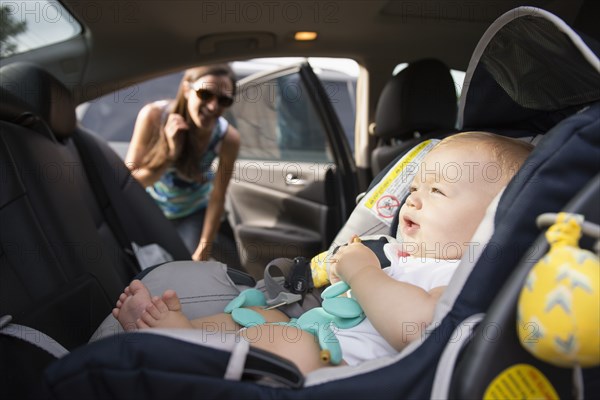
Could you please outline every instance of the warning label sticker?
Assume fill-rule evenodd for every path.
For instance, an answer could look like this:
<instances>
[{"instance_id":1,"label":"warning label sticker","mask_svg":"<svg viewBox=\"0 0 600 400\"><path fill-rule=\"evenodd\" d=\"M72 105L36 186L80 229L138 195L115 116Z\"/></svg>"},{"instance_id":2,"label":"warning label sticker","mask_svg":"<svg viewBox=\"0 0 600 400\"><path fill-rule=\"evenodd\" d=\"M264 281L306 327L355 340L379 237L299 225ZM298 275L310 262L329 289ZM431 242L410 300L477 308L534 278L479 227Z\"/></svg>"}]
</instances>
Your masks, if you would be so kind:
<instances>
[{"instance_id":1,"label":"warning label sticker","mask_svg":"<svg viewBox=\"0 0 600 400\"><path fill-rule=\"evenodd\" d=\"M400 205L401 200L408 194L409 187L421 161L425 156L440 140L432 139L423 142L415 147L408 153L393 167L388 172L381 180L362 201L362 205L368 209L379 220L389 226L391 223Z\"/></svg>"},{"instance_id":2,"label":"warning label sticker","mask_svg":"<svg viewBox=\"0 0 600 400\"><path fill-rule=\"evenodd\" d=\"M390 219L394 217L396 211L400 205L400 201L396 197L392 195L385 195L378 199L376 205L376 209L377 215L381 217L386 219Z\"/></svg>"},{"instance_id":3,"label":"warning label sticker","mask_svg":"<svg viewBox=\"0 0 600 400\"><path fill-rule=\"evenodd\" d=\"M558 399L559 397L553 386L541 371L531 365L525 364L516 364L506 369L495 378L490 384L486 390L483 397L485 399L506 399L510 398L517 399Z\"/></svg>"}]
</instances>

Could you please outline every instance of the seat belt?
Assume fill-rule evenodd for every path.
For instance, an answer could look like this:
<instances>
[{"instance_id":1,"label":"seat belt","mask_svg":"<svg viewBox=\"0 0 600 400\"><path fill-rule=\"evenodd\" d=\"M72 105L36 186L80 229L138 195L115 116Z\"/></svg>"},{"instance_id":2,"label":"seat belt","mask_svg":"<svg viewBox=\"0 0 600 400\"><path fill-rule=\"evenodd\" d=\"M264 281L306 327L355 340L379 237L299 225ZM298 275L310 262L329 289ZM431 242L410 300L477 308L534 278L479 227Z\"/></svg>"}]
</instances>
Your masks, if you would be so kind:
<instances>
[{"instance_id":1,"label":"seat belt","mask_svg":"<svg viewBox=\"0 0 600 400\"><path fill-rule=\"evenodd\" d=\"M2 335L16 338L33 345L45 351L58 359L70 353L69 351L56 341L49 336L33 328L18 324L11 323L12 319L11 315L5 315L0 318L0 335Z\"/></svg>"}]
</instances>

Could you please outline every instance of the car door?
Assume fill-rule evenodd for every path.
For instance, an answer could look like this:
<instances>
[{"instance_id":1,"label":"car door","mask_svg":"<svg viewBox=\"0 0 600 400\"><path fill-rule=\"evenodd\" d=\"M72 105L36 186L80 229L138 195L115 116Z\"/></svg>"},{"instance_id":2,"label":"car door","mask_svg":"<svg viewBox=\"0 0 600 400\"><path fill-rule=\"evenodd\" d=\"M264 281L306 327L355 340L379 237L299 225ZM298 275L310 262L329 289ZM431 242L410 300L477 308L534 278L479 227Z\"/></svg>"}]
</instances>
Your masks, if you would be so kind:
<instances>
[{"instance_id":1,"label":"car door","mask_svg":"<svg viewBox=\"0 0 600 400\"><path fill-rule=\"evenodd\" d=\"M226 117L236 126L241 135L241 149L228 192L226 206L242 263L255 277L261 277L267 262L279 257L314 256L327 247L351 211L356 194L355 167L349 146L326 91L309 65L304 64L241 80L236 101Z\"/></svg>"}]
</instances>

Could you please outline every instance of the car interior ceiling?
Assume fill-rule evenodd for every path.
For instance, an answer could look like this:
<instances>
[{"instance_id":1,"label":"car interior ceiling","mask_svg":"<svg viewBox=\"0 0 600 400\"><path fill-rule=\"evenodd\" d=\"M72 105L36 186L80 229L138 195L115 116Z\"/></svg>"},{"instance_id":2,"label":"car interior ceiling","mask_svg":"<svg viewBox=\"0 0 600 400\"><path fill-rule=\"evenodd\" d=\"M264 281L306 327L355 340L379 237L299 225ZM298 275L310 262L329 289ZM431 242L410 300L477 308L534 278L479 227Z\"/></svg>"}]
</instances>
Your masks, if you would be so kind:
<instances>
[{"instance_id":1,"label":"car interior ceiling","mask_svg":"<svg viewBox=\"0 0 600 400\"><path fill-rule=\"evenodd\" d=\"M109 7L92 1L81 1L72 10L76 18L84 23L93 32L104 33L94 39L90 53L83 38L71 41L55 46L68 63L56 63L52 54L45 55L42 51L32 54L38 61L47 58L46 68L65 83L76 83L82 89L94 84L94 90L74 90L75 102L80 103L98 95L165 72L195 64L199 59L205 62L227 61L253 57L291 55L304 56L308 51L315 56L337 56L354 58L371 72L374 94L378 94L383 87L391 70L398 62L414 60L434 55L451 67L464 70L471 50L487 26L500 14L524 2L518 1L503 2L489 7L472 1L472 13L461 13L454 9L428 10L391 1L355 1L329 5L338 9L322 9L321 19L326 17L326 12L335 15L336 19L319 24L320 34L318 46L300 45L288 39L290 25L282 18L275 18L269 26L268 40L254 34L256 27L252 20L239 19L235 34L227 30L228 16L219 14L225 11L208 9L199 2L185 2L185 16L174 12L172 17L165 17L167 6L154 1L141 7L133 2L135 23L114 23L107 29L106 19L94 17L88 10L100 8L98 12L106 14L110 11ZM167 49L174 39L193 48L199 47L198 40L209 40L207 53L187 52L172 52L169 57L155 57L156 49ZM568 9L558 3L554 11L569 23L575 22L575 17L590 13L577 13L579 7L593 7L592 1L578 0L570 3ZM116 57L117 66L109 76L104 76L103 61L107 56ZM202 20L202 24L180 22L176 33L169 25L176 14L180 18ZM131 31L132 26L145 34L147 47L140 47ZM382 55L388 49L402 49L402 59ZM348 33L360 24L361 28L356 38L349 40ZM593 26L596 34L599 29L580 16L578 20L588 29ZM401 32L422 32L418 45L412 35ZM258 44L249 53L246 46L249 40ZM282 1L281 10L297 5L291 0L289 7ZM29 55L17 55L15 59L26 61ZM460 30L455 29L458 21L466 25ZM134 54L128 51L132 47L139 48ZM467 7L458 3L447 7ZM452 46L452 42L459 42L462 46Z\"/></svg>"}]
</instances>

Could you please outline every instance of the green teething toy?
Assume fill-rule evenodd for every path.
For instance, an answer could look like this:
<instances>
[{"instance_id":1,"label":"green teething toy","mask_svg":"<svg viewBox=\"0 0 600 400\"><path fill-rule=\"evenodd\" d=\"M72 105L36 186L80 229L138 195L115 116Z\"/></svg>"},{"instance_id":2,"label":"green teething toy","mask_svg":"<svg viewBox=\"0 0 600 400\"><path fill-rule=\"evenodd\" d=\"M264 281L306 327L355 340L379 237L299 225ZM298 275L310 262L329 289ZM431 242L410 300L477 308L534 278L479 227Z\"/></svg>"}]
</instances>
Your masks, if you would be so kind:
<instances>
[{"instance_id":1,"label":"green teething toy","mask_svg":"<svg viewBox=\"0 0 600 400\"><path fill-rule=\"evenodd\" d=\"M255 289L247 289L243 291L226 306L224 310L225 313L231 313L234 309L238 309L242 307L246 307L257 306L262 307L266 306L266 299L264 293L259 290Z\"/></svg>"},{"instance_id":2,"label":"green teething toy","mask_svg":"<svg viewBox=\"0 0 600 400\"><path fill-rule=\"evenodd\" d=\"M356 326L365 318L365 314L356 300L346 297L336 297L349 291L349 286L344 282L339 282L324 290L321 296L323 299L322 307L312 309L301 315L295 323L302 329L309 332L317 337L321 350L321 360L326 363L337 365L342 361L342 351L338 340L335 334L335 329L347 329Z\"/></svg>"},{"instance_id":3,"label":"green teething toy","mask_svg":"<svg viewBox=\"0 0 600 400\"><path fill-rule=\"evenodd\" d=\"M246 327L258 325L266 323L266 322L263 316L254 310L242 307L263 307L267 305L264 293L256 289L246 289L239 294L238 296L228 303L224 310L225 313L230 313L234 321L240 325Z\"/></svg>"},{"instance_id":4,"label":"green teething toy","mask_svg":"<svg viewBox=\"0 0 600 400\"><path fill-rule=\"evenodd\" d=\"M321 296L323 299L336 297L347 292L350 288L348 284L342 281L340 281L334 284L333 284L327 288L322 292Z\"/></svg>"},{"instance_id":5,"label":"green teething toy","mask_svg":"<svg viewBox=\"0 0 600 400\"><path fill-rule=\"evenodd\" d=\"M348 297L337 297L349 291L350 287L344 282L339 282L325 289L320 296L323 298L322 307L314 308L304 313L297 319L293 319L286 323L275 323L279 325L295 326L314 335L318 340L321 350L320 359L327 364L338 365L342 360L342 351L338 340L335 334L336 329L347 329L358 325L365 317L363 310L356 300ZM242 307L250 307L255 306L266 307L267 303L263 292L255 289L248 289L243 291L225 307L224 312L231 313L233 320L242 326L247 327L266 323L264 317L256 311Z\"/></svg>"},{"instance_id":6,"label":"green teething toy","mask_svg":"<svg viewBox=\"0 0 600 400\"><path fill-rule=\"evenodd\" d=\"M262 315L255 311L250 309L244 308L239 308L232 310L231 315L233 320L240 325L246 327L254 326L264 324L267 322Z\"/></svg>"}]
</instances>

